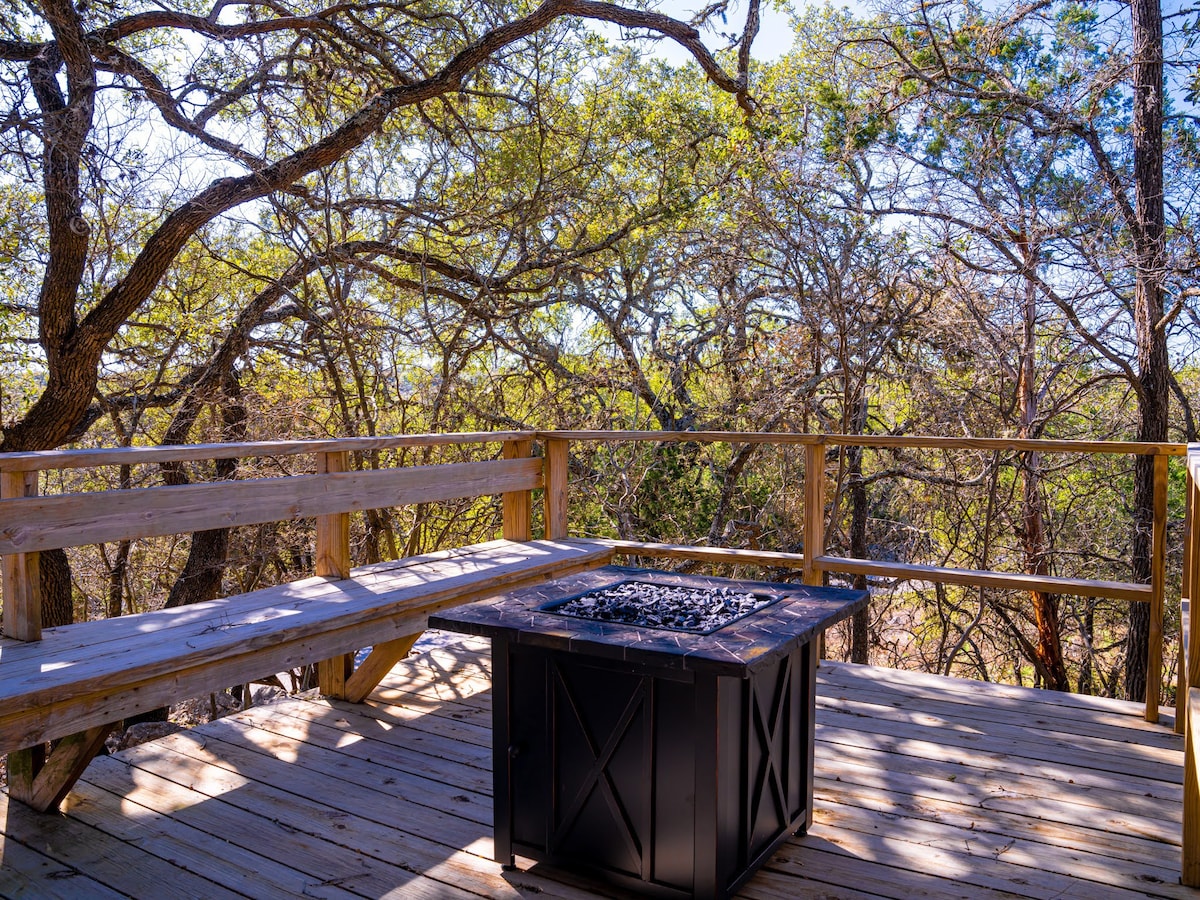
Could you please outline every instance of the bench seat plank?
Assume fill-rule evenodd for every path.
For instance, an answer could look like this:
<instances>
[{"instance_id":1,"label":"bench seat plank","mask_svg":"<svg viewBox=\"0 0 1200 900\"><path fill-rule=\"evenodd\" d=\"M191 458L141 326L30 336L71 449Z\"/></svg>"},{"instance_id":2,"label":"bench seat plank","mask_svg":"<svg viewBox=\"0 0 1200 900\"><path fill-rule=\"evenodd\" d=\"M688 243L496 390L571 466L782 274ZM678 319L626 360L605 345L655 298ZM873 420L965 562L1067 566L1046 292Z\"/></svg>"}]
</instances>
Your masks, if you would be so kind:
<instances>
[{"instance_id":1,"label":"bench seat plank","mask_svg":"<svg viewBox=\"0 0 1200 900\"><path fill-rule=\"evenodd\" d=\"M110 642L122 642L146 632L148 627L156 634L171 628L206 629L234 604L241 621L247 621L258 611L265 611L277 606L286 589L295 584L318 585L337 584L328 578L315 577L216 600L154 611L86 622L45 630L45 639L39 642L27 642L0 637L0 677L14 677L23 664L38 666L53 658L56 665L76 659L87 659L106 652L104 645ZM352 577L365 582L379 576L390 577L407 568L424 567L437 562L513 551L515 542L496 540L357 567L352 570ZM7 685L0 682L0 704L7 695ZM152 617L153 626L147 626L147 617Z\"/></svg>"},{"instance_id":2,"label":"bench seat plank","mask_svg":"<svg viewBox=\"0 0 1200 900\"><path fill-rule=\"evenodd\" d=\"M609 562L613 550L601 544L575 540L518 542L496 541L444 553L356 568L347 580L312 578L201 604L46 630L37 644L8 641L0 642L0 752L17 749L107 723L192 695L422 631L430 611Z\"/></svg>"}]
</instances>

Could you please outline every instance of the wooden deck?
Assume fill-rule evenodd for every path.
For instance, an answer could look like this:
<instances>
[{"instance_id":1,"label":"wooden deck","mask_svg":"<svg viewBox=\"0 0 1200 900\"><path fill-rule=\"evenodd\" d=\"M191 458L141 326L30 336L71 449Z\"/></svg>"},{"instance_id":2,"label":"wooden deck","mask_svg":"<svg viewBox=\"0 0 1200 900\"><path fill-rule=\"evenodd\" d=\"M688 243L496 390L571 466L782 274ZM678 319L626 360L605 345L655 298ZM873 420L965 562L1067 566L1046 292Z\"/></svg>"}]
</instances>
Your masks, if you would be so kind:
<instances>
[{"instance_id":1,"label":"wooden deck","mask_svg":"<svg viewBox=\"0 0 1200 900\"><path fill-rule=\"evenodd\" d=\"M0 823L34 822L20 842L0 836L0 897L202 897L565 898L622 897L534 869L505 873L491 860L490 699L486 645L477 642L418 655L397 666L368 702L362 706L298 699L259 708L114 756L95 760L66 803L66 815L37 816L0 795ZM819 690L815 825L809 835L791 840L743 891L744 898L1065 898L1200 897L1179 884L1182 741L1164 726L1146 725L1133 704L1025 690L860 666L825 664Z\"/></svg>"}]
</instances>

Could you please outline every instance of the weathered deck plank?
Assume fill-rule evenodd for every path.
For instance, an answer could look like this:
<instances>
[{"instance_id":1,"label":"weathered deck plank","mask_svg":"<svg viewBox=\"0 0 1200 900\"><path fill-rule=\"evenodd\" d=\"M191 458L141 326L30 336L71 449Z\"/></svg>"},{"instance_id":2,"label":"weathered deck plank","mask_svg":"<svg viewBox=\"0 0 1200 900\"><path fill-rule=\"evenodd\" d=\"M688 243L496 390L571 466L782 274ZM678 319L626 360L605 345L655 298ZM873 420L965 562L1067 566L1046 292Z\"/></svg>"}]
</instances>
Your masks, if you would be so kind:
<instances>
[{"instance_id":1,"label":"weathered deck plank","mask_svg":"<svg viewBox=\"0 0 1200 900\"><path fill-rule=\"evenodd\" d=\"M36 846L0 837L0 896L169 896L161 887L170 882L175 895L244 896L557 898L569 900L616 895L536 869L506 873L491 860L490 676L485 644L472 643L420 655L398 665L365 705L299 699L259 708L94 763L67 803L67 815L42 818ZM1139 720L1140 707L863 667L822 665L818 702L815 824L809 835L789 842L742 892L746 900L928 898L932 900L1046 898L1200 897L1178 884L1182 739ZM33 816L15 804L10 816Z\"/></svg>"}]
</instances>

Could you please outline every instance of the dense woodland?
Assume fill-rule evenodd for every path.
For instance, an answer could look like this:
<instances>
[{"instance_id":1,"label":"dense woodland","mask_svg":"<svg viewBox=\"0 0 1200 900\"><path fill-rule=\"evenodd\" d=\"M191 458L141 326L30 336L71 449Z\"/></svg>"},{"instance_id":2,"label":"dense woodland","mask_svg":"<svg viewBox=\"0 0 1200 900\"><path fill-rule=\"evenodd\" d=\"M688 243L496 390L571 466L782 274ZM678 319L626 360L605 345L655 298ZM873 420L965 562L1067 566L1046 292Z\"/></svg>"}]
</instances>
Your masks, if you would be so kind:
<instances>
[{"instance_id":1,"label":"dense woodland","mask_svg":"<svg viewBox=\"0 0 1200 900\"><path fill-rule=\"evenodd\" d=\"M523 428L687 429L1195 441L1200 307L1195 217L1200 208L1200 74L1196 8L1150 1L899 2L858 12L785 6L795 43L777 59L756 56L759 1L697 5L585 0L348 0L325 6L273 1L0 0L0 450ZM829 458L829 546L846 555L1116 580L1149 580L1149 468L1129 458L840 449ZM872 611L830 643L845 658L1137 699L1144 690L1145 604L907 583L875 585ZM687 444L576 446L572 516L576 533L799 551L802 459L789 449ZM47 622L114 615L289 579L311 571L311 531L299 523L43 554ZM357 561L364 562L492 536L498 508L382 510L354 523ZM114 469L108 488L243 476L224 462L217 467ZM356 458L357 467L432 457L414 452Z\"/></svg>"}]
</instances>

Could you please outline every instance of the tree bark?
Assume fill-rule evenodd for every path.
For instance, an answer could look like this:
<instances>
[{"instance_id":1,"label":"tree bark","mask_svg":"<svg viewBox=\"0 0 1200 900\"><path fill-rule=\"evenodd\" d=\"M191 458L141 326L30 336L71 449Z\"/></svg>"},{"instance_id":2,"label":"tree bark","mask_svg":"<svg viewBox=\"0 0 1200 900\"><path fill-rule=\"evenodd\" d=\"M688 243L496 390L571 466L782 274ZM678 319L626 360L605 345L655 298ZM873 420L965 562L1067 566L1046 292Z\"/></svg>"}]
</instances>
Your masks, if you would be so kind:
<instances>
[{"instance_id":1,"label":"tree bark","mask_svg":"<svg viewBox=\"0 0 1200 900\"><path fill-rule=\"evenodd\" d=\"M1134 181L1136 193L1136 219L1133 230L1136 263L1134 308L1140 393L1137 440L1151 442L1167 440L1170 380L1164 317L1165 233L1163 137L1164 112L1163 87L1163 26L1160 0L1131 0L1134 86L1132 128ZM1135 462L1134 509L1135 528L1131 551L1132 578L1135 582L1148 583L1151 577L1151 548L1153 515L1153 457L1140 455ZM1149 637L1149 604L1135 603L1130 605L1129 626L1126 648L1125 689L1129 700L1145 701Z\"/></svg>"},{"instance_id":2,"label":"tree bark","mask_svg":"<svg viewBox=\"0 0 1200 900\"><path fill-rule=\"evenodd\" d=\"M215 599L219 594L228 556L230 529L222 528L194 533L183 570L173 585L165 605L169 608ZM236 374L230 371L226 376L221 404L222 424L222 438L227 441L240 441L246 438L247 416ZM217 477L228 479L236 473L238 463L236 459L222 459L214 462ZM187 479L180 466L164 466L164 476L168 484L187 484Z\"/></svg>"},{"instance_id":3,"label":"tree bark","mask_svg":"<svg viewBox=\"0 0 1200 900\"><path fill-rule=\"evenodd\" d=\"M1041 484L1041 454L1034 452L1022 454L1020 472L1022 483L1022 512L1021 535L1026 573L1042 576L1050 574L1049 549ZM1018 379L1019 436L1024 439L1037 437L1038 402L1037 387L1037 287L1032 278L1023 278L1023 338ZM1045 591L1035 590L1030 592L1037 636L1035 648L1041 671L1045 673L1045 688L1070 692L1070 683L1062 651L1059 617L1059 596ZM1035 272L1041 248L1035 241L1022 244L1023 263L1027 276Z\"/></svg>"}]
</instances>

